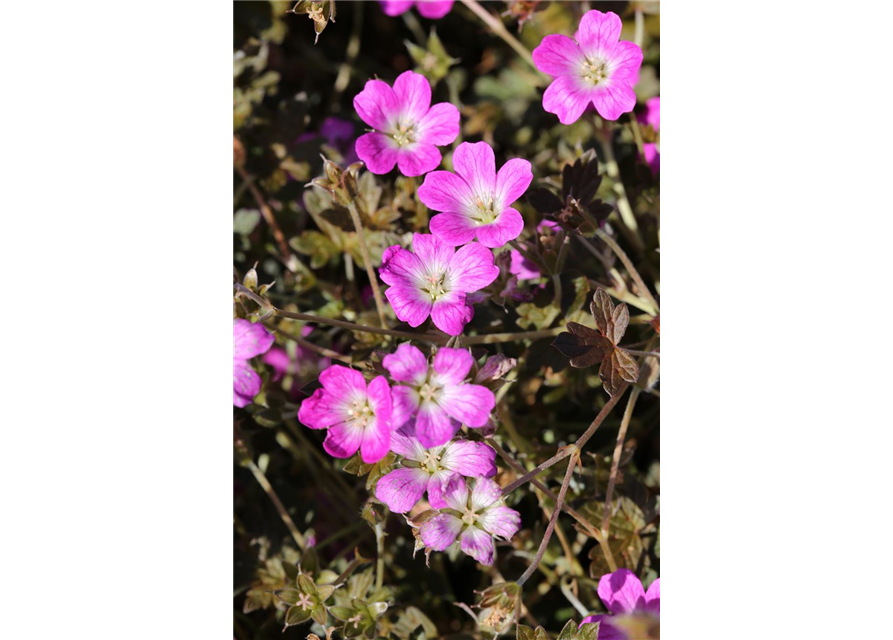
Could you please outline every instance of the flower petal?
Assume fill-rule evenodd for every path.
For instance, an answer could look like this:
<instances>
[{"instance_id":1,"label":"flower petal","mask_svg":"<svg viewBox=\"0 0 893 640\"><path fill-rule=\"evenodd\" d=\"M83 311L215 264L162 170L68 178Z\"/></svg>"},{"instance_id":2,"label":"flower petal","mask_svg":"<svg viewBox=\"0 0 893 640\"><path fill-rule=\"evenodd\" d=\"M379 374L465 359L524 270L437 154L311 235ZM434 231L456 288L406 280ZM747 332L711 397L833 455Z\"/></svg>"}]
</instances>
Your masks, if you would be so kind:
<instances>
[{"instance_id":1,"label":"flower petal","mask_svg":"<svg viewBox=\"0 0 893 640\"><path fill-rule=\"evenodd\" d=\"M417 461L423 461L426 451L414 435L414 424L410 429L408 424L393 432L391 436L391 451L410 460Z\"/></svg>"},{"instance_id":2,"label":"flower petal","mask_svg":"<svg viewBox=\"0 0 893 640\"><path fill-rule=\"evenodd\" d=\"M433 303L431 310L431 318L436 327L447 334L455 336L461 334L465 325L473 318L473 308L465 304L465 293L457 291L451 291Z\"/></svg>"},{"instance_id":3,"label":"flower petal","mask_svg":"<svg viewBox=\"0 0 893 640\"><path fill-rule=\"evenodd\" d=\"M424 299L417 288L402 286L391 286L385 293L395 312L397 318L413 327L418 327L425 321L432 312L432 303L430 299Z\"/></svg>"},{"instance_id":4,"label":"flower petal","mask_svg":"<svg viewBox=\"0 0 893 640\"><path fill-rule=\"evenodd\" d=\"M475 143L464 142L456 148L452 160L455 171L471 188L475 196L486 202L492 194L496 181L495 155L491 146L484 141Z\"/></svg>"},{"instance_id":5,"label":"flower petal","mask_svg":"<svg viewBox=\"0 0 893 640\"><path fill-rule=\"evenodd\" d=\"M419 394L414 388L402 385L396 385L391 391L393 405L391 419L391 427L398 429L404 425L413 417L419 406L420 400Z\"/></svg>"},{"instance_id":6,"label":"flower petal","mask_svg":"<svg viewBox=\"0 0 893 640\"><path fill-rule=\"evenodd\" d=\"M440 146L452 144L458 136L460 128L460 114L457 108L449 103L439 103L432 106L416 125L417 138L419 141Z\"/></svg>"},{"instance_id":7,"label":"flower petal","mask_svg":"<svg viewBox=\"0 0 893 640\"><path fill-rule=\"evenodd\" d=\"M241 407L247 406L260 391L262 383L261 379L257 373L250 367L246 361L234 359L233 370L233 402L234 406Z\"/></svg>"},{"instance_id":8,"label":"flower petal","mask_svg":"<svg viewBox=\"0 0 893 640\"><path fill-rule=\"evenodd\" d=\"M478 511L488 508L502 498L502 491L500 486L494 481L488 478L483 477L479 477L475 479L471 494L471 500L473 508Z\"/></svg>"},{"instance_id":9,"label":"flower petal","mask_svg":"<svg viewBox=\"0 0 893 640\"><path fill-rule=\"evenodd\" d=\"M417 0L416 7L420 15L429 19L439 19L445 16L451 9L453 4L453 0Z\"/></svg>"},{"instance_id":10,"label":"flower petal","mask_svg":"<svg viewBox=\"0 0 893 640\"><path fill-rule=\"evenodd\" d=\"M406 176L417 176L422 175L435 169L440 165L442 158L441 152L432 144L421 142L417 142L413 144L399 149L397 153L397 164L402 174Z\"/></svg>"},{"instance_id":11,"label":"flower petal","mask_svg":"<svg viewBox=\"0 0 893 640\"><path fill-rule=\"evenodd\" d=\"M365 397L366 389L366 381L362 374L358 371L339 365L333 365L323 371L319 377L319 381L328 393L331 393L334 398L346 398L353 397L357 394L361 394Z\"/></svg>"},{"instance_id":12,"label":"flower petal","mask_svg":"<svg viewBox=\"0 0 893 640\"><path fill-rule=\"evenodd\" d=\"M392 380L399 382L407 382L419 385L423 384L428 372L428 364L425 356L420 349L410 343L404 343L399 345L394 353L386 355L382 360L382 365L388 372Z\"/></svg>"},{"instance_id":13,"label":"flower petal","mask_svg":"<svg viewBox=\"0 0 893 640\"><path fill-rule=\"evenodd\" d=\"M524 224L523 218L519 212L513 208L505 208L496 220L492 223L478 227L477 232L477 239L484 246L490 248L498 248L503 246L511 240L516 239L522 232Z\"/></svg>"},{"instance_id":14,"label":"flower petal","mask_svg":"<svg viewBox=\"0 0 893 640\"><path fill-rule=\"evenodd\" d=\"M392 398L391 389L386 378L380 375L369 382L366 393L369 403L374 413L376 421L388 431L397 428L391 423L392 407Z\"/></svg>"},{"instance_id":15,"label":"flower petal","mask_svg":"<svg viewBox=\"0 0 893 640\"><path fill-rule=\"evenodd\" d=\"M414 123L420 120L429 110L431 103L431 85L424 75L408 70L399 75L394 82L393 89L403 117L410 122Z\"/></svg>"},{"instance_id":16,"label":"flower petal","mask_svg":"<svg viewBox=\"0 0 893 640\"><path fill-rule=\"evenodd\" d=\"M456 174L446 171L433 171L426 175L422 185L417 190L418 196L422 203L432 210L453 213L463 213L470 207L473 197L469 184Z\"/></svg>"},{"instance_id":17,"label":"flower petal","mask_svg":"<svg viewBox=\"0 0 893 640\"><path fill-rule=\"evenodd\" d=\"M397 245L393 245L385 250L382 257L382 264L379 270L380 278L387 284L393 286L407 286L416 287L425 282L425 271L424 266L417 255Z\"/></svg>"},{"instance_id":18,"label":"flower petal","mask_svg":"<svg viewBox=\"0 0 893 640\"><path fill-rule=\"evenodd\" d=\"M441 213L432 217L429 222L431 233L438 237L441 241L454 247L469 243L475 238L477 228L470 218L460 213ZM421 200L421 187L418 193Z\"/></svg>"},{"instance_id":19,"label":"flower petal","mask_svg":"<svg viewBox=\"0 0 893 640\"><path fill-rule=\"evenodd\" d=\"M419 409L416 415L416 436L421 444L427 448L443 445L453 437L461 425L450 418L443 408L433 403L425 402Z\"/></svg>"},{"instance_id":20,"label":"flower petal","mask_svg":"<svg viewBox=\"0 0 893 640\"><path fill-rule=\"evenodd\" d=\"M633 89L622 81L612 82L599 88L593 93L592 100L598 113L607 120L616 120L624 113L632 111L636 103L636 97Z\"/></svg>"},{"instance_id":21,"label":"flower petal","mask_svg":"<svg viewBox=\"0 0 893 640\"><path fill-rule=\"evenodd\" d=\"M419 533L423 543L428 548L437 551L442 551L449 547L455 540L462 526L462 521L451 514L441 513L428 520L421 525Z\"/></svg>"},{"instance_id":22,"label":"flower petal","mask_svg":"<svg viewBox=\"0 0 893 640\"><path fill-rule=\"evenodd\" d=\"M417 233L413 235L413 251L419 258L428 273L438 273L446 269L455 253L455 249L451 246L439 240L436 236L429 234L419 234Z\"/></svg>"},{"instance_id":23,"label":"flower petal","mask_svg":"<svg viewBox=\"0 0 893 640\"><path fill-rule=\"evenodd\" d=\"M543 107L546 112L556 114L562 124L571 124L577 121L584 112L592 99L593 89L582 84L582 79L570 76L561 76L551 83L544 93L543 98Z\"/></svg>"},{"instance_id":24,"label":"flower petal","mask_svg":"<svg viewBox=\"0 0 893 640\"><path fill-rule=\"evenodd\" d=\"M383 458L390 451L390 440L391 432L389 427L389 423L380 419L378 415L363 431L361 447L361 457L364 463L369 464L373 464Z\"/></svg>"},{"instance_id":25,"label":"flower petal","mask_svg":"<svg viewBox=\"0 0 893 640\"><path fill-rule=\"evenodd\" d=\"M468 495L468 488L466 483L461 476L456 475L447 482L443 490L443 499L450 508L462 511L466 510Z\"/></svg>"},{"instance_id":26,"label":"flower petal","mask_svg":"<svg viewBox=\"0 0 893 640\"><path fill-rule=\"evenodd\" d=\"M645 609L650 612L662 617L672 617L673 613L673 578L659 578L652 583L645 595Z\"/></svg>"},{"instance_id":27,"label":"flower petal","mask_svg":"<svg viewBox=\"0 0 893 640\"><path fill-rule=\"evenodd\" d=\"M436 353L432 362L432 367L437 374L438 381L445 386L461 385L470 371L474 363L474 359L467 349L442 347Z\"/></svg>"},{"instance_id":28,"label":"flower petal","mask_svg":"<svg viewBox=\"0 0 893 640\"><path fill-rule=\"evenodd\" d=\"M492 252L480 243L472 243L463 246L451 256L448 265L449 288L467 293L488 287L499 275L499 268L495 266Z\"/></svg>"},{"instance_id":29,"label":"flower petal","mask_svg":"<svg viewBox=\"0 0 893 640\"><path fill-rule=\"evenodd\" d=\"M345 402L334 397L325 388L319 388L312 395L301 403L298 413L298 420L310 429L323 429L343 422L347 418L344 407Z\"/></svg>"},{"instance_id":30,"label":"flower petal","mask_svg":"<svg viewBox=\"0 0 893 640\"><path fill-rule=\"evenodd\" d=\"M463 552L472 557L479 562L488 566L493 564L495 552L491 535L482 530L472 526L462 532L460 545Z\"/></svg>"},{"instance_id":31,"label":"flower petal","mask_svg":"<svg viewBox=\"0 0 893 640\"><path fill-rule=\"evenodd\" d=\"M374 132L365 134L356 139L355 150L358 158L364 162L370 172L380 175L389 173L394 168L398 158L398 150L396 145L390 137L382 133Z\"/></svg>"},{"instance_id":32,"label":"flower petal","mask_svg":"<svg viewBox=\"0 0 893 640\"><path fill-rule=\"evenodd\" d=\"M354 97L353 103L356 110L361 119L368 125L379 131L390 131L391 124L399 114L399 104L393 89L383 81L375 79L366 82L364 89Z\"/></svg>"},{"instance_id":33,"label":"flower petal","mask_svg":"<svg viewBox=\"0 0 893 640\"><path fill-rule=\"evenodd\" d=\"M609 574L604 575L599 579L598 594L604 604L612 613L617 614L627 613L643 607L645 603L645 594L640 580L633 572L624 568Z\"/></svg>"},{"instance_id":34,"label":"flower petal","mask_svg":"<svg viewBox=\"0 0 893 640\"><path fill-rule=\"evenodd\" d=\"M456 474L444 471L438 471L430 476L427 488L428 492L428 501L432 507L436 509L447 508L448 506L443 497L443 493L444 487Z\"/></svg>"},{"instance_id":35,"label":"flower petal","mask_svg":"<svg viewBox=\"0 0 893 640\"><path fill-rule=\"evenodd\" d=\"M612 12L603 13L597 10L589 10L582 18L578 29L574 36L584 53L588 56L603 56L605 51L610 51L619 40L622 27L622 23L618 15Z\"/></svg>"},{"instance_id":36,"label":"flower petal","mask_svg":"<svg viewBox=\"0 0 893 640\"><path fill-rule=\"evenodd\" d=\"M233 354L234 360L246 360L262 354L268 351L275 340L275 336L259 323L253 323L245 319L238 318L233 320Z\"/></svg>"},{"instance_id":37,"label":"flower petal","mask_svg":"<svg viewBox=\"0 0 893 640\"><path fill-rule=\"evenodd\" d=\"M508 161L502 166L497 174L495 193L495 199L498 203L498 209L503 209L513 203L525 193L533 179L530 161L519 158L515 158Z\"/></svg>"},{"instance_id":38,"label":"flower petal","mask_svg":"<svg viewBox=\"0 0 893 640\"><path fill-rule=\"evenodd\" d=\"M355 454L360 447L363 440L365 430L358 426L351 425L347 423L343 423L338 425L330 427L323 445L325 451L330 455L337 458L348 458Z\"/></svg>"},{"instance_id":39,"label":"flower petal","mask_svg":"<svg viewBox=\"0 0 893 640\"><path fill-rule=\"evenodd\" d=\"M660 96L648 99L646 102L646 108L642 116L645 123L651 125L655 131L659 131L660 127Z\"/></svg>"},{"instance_id":40,"label":"flower petal","mask_svg":"<svg viewBox=\"0 0 893 640\"><path fill-rule=\"evenodd\" d=\"M421 499L427 487L430 476L427 471L416 468L402 468L393 471L380 478L375 489L376 498L388 506L390 510L396 513L407 513Z\"/></svg>"},{"instance_id":41,"label":"flower petal","mask_svg":"<svg viewBox=\"0 0 893 640\"><path fill-rule=\"evenodd\" d=\"M598 636L598 640L628 640L628 635L623 631L614 626L610 621L611 616L607 615L594 615L584 618L581 624L588 623L599 623Z\"/></svg>"},{"instance_id":42,"label":"flower petal","mask_svg":"<svg viewBox=\"0 0 893 640\"><path fill-rule=\"evenodd\" d=\"M521 524L520 514L516 511L506 506L498 505L485 510L480 516L478 520L481 526L488 532L505 540L510 540L520 528Z\"/></svg>"},{"instance_id":43,"label":"flower petal","mask_svg":"<svg viewBox=\"0 0 893 640\"><path fill-rule=\"evenodd\" d=\"M494 463L496 453L494 449L482 442L473 442L466 440L456 440L449 443L441 455L440 463L444 468L467 477L485 476L491 469Z\"/></svg>"},{"instance_id":44,"label":"flower petal","mask_svg":"<svg viewBox=\"0 0 893 640\"><path fill-rule=\"evenodd\" d=\"M623 80L631 85L635 85L638 81L639 73L643 58L643 54L641 48L634 43L626 41L621 41L614 46L614 48L607 57L610 67L610 77L612 81L618 81Z\"/></svg>"},{"instance_id":45,"label":"flower petal","mask_svg":"<svg viewBox=\"0 0 893 640\"><path fill-rule=\"evenodd\" d=\"M389 16L396 16L401 14L412 8L416 0L379 0L379 4L380 4L384 13Z\"/></svg>"},{"instance_id":46,"label":"flower petal","mask_svg":"<svg viewBox=\"0 0 893 640\"><path fill-rule=\"evenodd\" d=\"M532 56L537 68L542 72L555 76L569 75L578 73L585 59L584 55L574 40L567 36L558 34L547 35L533 51Z\"/></svg>"}]
</instances>

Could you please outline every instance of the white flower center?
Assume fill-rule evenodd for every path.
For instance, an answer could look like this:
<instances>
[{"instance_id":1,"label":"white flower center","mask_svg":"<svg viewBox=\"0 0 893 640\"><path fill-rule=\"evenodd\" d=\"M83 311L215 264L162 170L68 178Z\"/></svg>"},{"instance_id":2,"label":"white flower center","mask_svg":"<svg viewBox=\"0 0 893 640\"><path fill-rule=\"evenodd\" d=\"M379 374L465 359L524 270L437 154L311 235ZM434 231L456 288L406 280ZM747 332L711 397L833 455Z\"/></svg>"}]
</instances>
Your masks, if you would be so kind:
<instances>
[{"instance_id":1,"label":"white flower center","mask_svg":"<svg viewBox=\"0 0 893 640\"><path fill-rule=\"evenodd\" d=\"M476 521L477 515L472 506L468 506L464 512L461 518L462 522L470 526L474 525Z\"/></svg>"},{"instance_id":2,"label":"white flower center","mask_svg":"<svg viewBox=\"0 0 893 640\"><path fill-rule=\"evenodd\" d=\"M391 131L391 135L398 147L404 147L416 142L416 132L415 132L413 123L406 123L402 121L398 121Z\"/></svg>"},{"instance_id":3,"label":"white flower center","mask_svg":"<svg viewBox=\"0 0 893 640\"><path fill-rule=\"evenodd\" d=\"M446 282L446 272L427 274L421 290L425 293L430 296L432 302L436 302L440 298L450 292Z\"/></svg>"},{"instance_id":4,"label":"white flower center","mask_svg":"<svg viewBox=\"0 0 893 640\"><path fill-rule=\"evenodd\" d=\"M471 218L478 226L493 223L497 218L499 213L496 209L495 203L492 195L489 195L486 202L480 197L475 198L474 207Z\"/></svg>"},{"instance_id":5,"label":"white flower center","mask_svg":"<svg viewBox=\"0 0 893 640\"><path fill-rule=\"evenodd\" d=\"M347 413L348 415L348 422L353 426L357 426L365 429L374 418L374 411L368 403L366 399L361 400L354 400L348 407Z\"/></svg>"},{"instance_id":6,"label":"white flower center","mask_svg":"<svg viewBox=\"0 0 893 640\"><path fill-rule=\"evenodd\" d=\"M607 62L597 58L593 60L586 58L581 67L581 74L584 80L592 84L593 87L603 83L608 77Z\"/></svg>"},{"instance_id":7,"label":"white flower center","mask_svg":"<svg viewBox=\"0 0 893 640\"><path fill-rule=\"evenodd\" d=\"M442 469L439 463L441 458L441 456L432 451L426 451L425 455L422 461L422 464L429 473L435 473Z\"/></svg>"}]
</instances>

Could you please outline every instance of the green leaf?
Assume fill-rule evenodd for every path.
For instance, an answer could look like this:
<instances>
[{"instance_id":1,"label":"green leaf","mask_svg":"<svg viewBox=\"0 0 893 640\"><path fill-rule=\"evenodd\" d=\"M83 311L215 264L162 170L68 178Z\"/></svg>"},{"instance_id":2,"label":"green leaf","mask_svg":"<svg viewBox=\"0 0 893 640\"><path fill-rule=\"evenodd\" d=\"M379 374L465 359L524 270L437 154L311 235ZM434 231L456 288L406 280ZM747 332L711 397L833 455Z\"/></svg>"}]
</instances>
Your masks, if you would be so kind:
<instances>
[{"instance_id":1,"label":"green leaf","mask_svg":"<svg viewBox=\"0 0 893 640\"><path fill-rule=\"evenodd\" d=\"M577 634L577 623L572 619L567 622L558 636L558 640L574 640Z\"/></svg>"},{"instance_id":2,"label":"green leaf","mask_svg":"<svg viewBox=\"0 0 893 640\"><path fill-rule=\"evenodd\" d=\"M539 307L530 302L518 305L517 310L519 317L517 321L518 326L524 329L534 326L539 330L547 328L558 316L561 310L553 302L545 307Z\"/></svg>"},{"instance_id":3,"label":"green leaf","mask_svg":"<svg viewBox=\"0 0 893 640\"><path fill-rule=\"evenodd\" d=\"M318 598L318 590L313 580L309 575L303 573L298 576L298 586L301 592Z\"/></svg>"},{"instance_id":4,"label":"green leaf","mask_svg":"<svg viewBox=\"0 0 893 640\"><path fill-rule=\"evenodd\" d=\"M377 618L386 612L388 607L387 603L383 602L374 602L367 605L367 610L368 608L370 614L373 618Z\"/></svg>"},{"instance_id":5,"label":"green leaf","mask_svg":"<svg viewBox=\"0 0 893 640\"><path fill-rule=\"evenodd\" d=\"M600 622L588 622L581 625L577 635L577 640L597 640Z\"/></svg>"},{"instance_id":6,"label":"green leaf","mask_svg":"<svg viewBox=\"0 0 893 640\"><path fill-rule=\"evenodd\" d=\"M301 594L298 590L289 588L275 592L275 595L281 600L286 603L290 605L294 605L301 598Z\"/></svg>"},{"instance_id":7,"label":"green leaf","mask_svg":"<svg viewBox=\"0 0 893 640\"><path fill-rule=\"evenodd\" d=\"M251 234L257 226L260 220L261 215L259 211L255 209L240 209L234 214L233 229L234 233L246 236Z\"/></svg>"},{"instance_id":8,"label":"green leaf","mask_svg":"<svg viewBox=\"0 0 893 640\"><path fill-rule=\"evenodd\" d=\"M329 612L332 616L341 621L346 621L355 615L354 609L350 607L336 605L336 606L329 607Z\"/></svg>"},{"instance_id":9,"label":"green leaf","mask_svg":"<svg viewBox=\"0 0 893 640\"><path fill-rule=\"evenodd\" d=\"M311 615L310 610L306 610L298 606L292 606L287 610L285 620L285 627L301 624L307 621Z\"/></svg>"},{"instance_id":10,"label":"green leaf","mask_svg":"<svg viewBox=\"0 0 893 640\"><path fill-rule=\"evenodd\" d=\"M311 616L313 620L322 626L326 625L327 618L327 614L326 609L323 605L319 604L311 609Z\"/></svg>"},{"instance_id":11,"label":"green leaf","mask_svg":"<svg viewBox=\"0 0 893 640\"><path fill-rule=\"evenodd\" d=\"M335 586L330 584L324 584L317 587L318 591L318 595L320 602L324 602L332 595L335 590Z\"/></svg>"},{"instance_id":12,"label":"green leaf","mask_svg":"<svg viewBox=\"0 0 893 640\"><path fill-rule=\"evenodd\" d=\"M526 625L518 624L516 627L516 640L533 640L534 636L534 629Z\"/></svg>"}]
</instances>

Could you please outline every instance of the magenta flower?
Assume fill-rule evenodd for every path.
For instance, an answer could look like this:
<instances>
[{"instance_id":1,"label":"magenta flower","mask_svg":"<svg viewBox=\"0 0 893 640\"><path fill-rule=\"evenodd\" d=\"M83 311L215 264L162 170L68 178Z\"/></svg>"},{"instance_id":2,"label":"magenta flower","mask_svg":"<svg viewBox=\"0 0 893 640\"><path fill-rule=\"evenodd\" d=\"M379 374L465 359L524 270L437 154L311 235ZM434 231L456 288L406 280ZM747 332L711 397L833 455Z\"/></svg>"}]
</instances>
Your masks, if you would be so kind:
<instances>
[{"instance_id":1,"label":"magenta flower","mask_svg":"<svg viewBox=\"0 0 893 640\"><path fill-rule=\"evenodd\" d=\"M437 171L428 174L418 190L419 199L429 208L441 212L430 219L430 231L449 246L460 246L476 238L484 247L497 248L518 237L525 224L520 213L510 206L526 191L533 178L530 162L522 159L511 159L496 172L494 150L485 142L459 144L452 157L455 172Z\"/></svg>"},{"instance_id":2,"label":"magenta flower","mask_svg":"<svg viewBox=\"0 0 893 640\"><path fill-rule=\"evenodd\" d=\"M497 483L485 477L479 477L471 481L471 491L462 478L456 477L449 482L442 495L447 506L436 515L424 521L420 527L420 539L429 550L442 551L449 547L459 536L461 550L486 566L492 565L495 554L493 536L509 541L520 527L521 520L518 512L503 505L501 489Z\"/></svg>"},{"instance_id":3,"label":"magenta flower","mask_svg":"<svg viewBox=\"0 0 893 640\"><path fill-rule=\"evenodd\" d=\"M246 407L260 391L262 383L261 379L247 361L268 351L275 340L274 336L262 324L256 324L244 319L237 318L233 320L234 357L233 370L233 404L237 407Z\"/></svg>"},{"instance_id":4,"label":"magenta flower","mask_svg":"<svg viewBox=\"0 0 893 640\"><path fill-rule=\"evenodd\" d=\"M431 507L442 508L447 506L442 496L443 488L452 478L464 476L471 477L496 475L496 467L494 463L495 450L481 442L473 442L461 439L450 441L441 446L426 448L411 433L411 429L404 428L391 435L391 451L403 456L402 467L393 471L379 479L375 492L377 499L384 503L395 513L407 513L421 499L426 490Z\"/></svg>"},{"instance_id":5,"label":"magenta flower","mask_svg":"<svg viewBox=\"0 0 893 640\"><path fill-rule=\"evenodd\" d=\"M385 293L398 318L414 327L421 325L430 315L436 327L451 335L459 335L473 316L473 308L466 303L466 294L486 287L498 277L499 269L495 266L492 253L480 244L469 244L456 251L431 235L413 234L413 253L396 245L388 247L382 256L381 279L391 287Z\"/></svg>"},{"instance_id":6,"label":"magenta flower","mask_svg":"<svg viewBox=\"0 0 893 640\"><path fill-rule=\"evenodd\" d=\"M396 16L404 13L415 5L419 12L423 17L430 19L439 19L444 17L451 9L453 4L453 0L380 0L379 2L385 14L389 16Z\"/></svg>"},{"instance_id":7,"label":"magenta flower","mask_svg":"<svg viewBox=\"0 0 893 640\"><path fill-rule=\"evenodd\" d=\"M459 111L453 104L441 103L431 106L431 86L423 75L408 70L396 78L393 88L381 80L368 80L363 91L354 98L354 106L361 119L376 131L360 136L356 142L356 153L373 174L386 174L396 165L404 176L418 176L435 169L443 158L435 145L441 146L453 143L459 132Z\"/></svg>"},{"instance_id":8,"label":"magenta flower","mask_svg":"<svg viewBox=\"0 0 893 640\"><path fill-rule=\"evenodd\" d=\"M424 354L416 347L408 343L399 345L395 353L387 355L382 359L382 364L396 384L392 389L393 406L392 423L397 428L407 424L408 433L415 435L423 447L435 447L443 445L452 438L463 424L475 428L485 426L495 405L495 397L492 391L484 386L464 383L474 363L474 359L467 350L442 347L438 350L429 366Z\"/></svg>"},{"instance_id":9,"label":"magenta flower","mask_svg":"<svg viewBox=\"0 0 893 640\"><path fill-rule=\"evenodd\" d=\"M561 124L571 124L577 121L591 102L600 115L607 120L616 120L622 114L632 110L637 102L633 87L638 81L638 74L643 57L640 47L632 42L619 41L622 24L617 14L590 10L583 17L573 39L559 34L546 36L532 54L538 70L556 77L544 93L543 106L546 111L557 115Z\"/></svg>"},{"instance_id":10,"label":"magenta flower","mask_svg":"<svg viewBox=\"0 0 893 640\"><path fill-rule=\"evenodd\" d=\"M651 125L655 132L658 132L660 128L660 97L655 97L646 101L646 108L643 114L644 123ZM656 175L659 171L660 163L659 145L654 143L644 143L643 148L646 163L650 166L652 173Z\"/></svg>"},{"instance_id":11,"label":"magenta flower","mask_svg":"<svg viewBox=\"0 0 893 640\"><path fill-rule=\"evenodd\" d=\"M363 462L370 464L378 461L388 453L390 447L392 403L390 388L384 376L375 377L368 385L360 372L340 365L333 365L321 373L319 377L322 388L315 391L311 397L303 401L299 409L298 418L303 424L313 429L329 429L323 445L326 452L337 458L351 457L359 448Z\"/></svg>"},{"instance_id":12,"label":"magenta flower","mask_svg":"<svg viewBox=\"0 0 893 640\"><path fill-rule=\"evenodd\" d=\"M640 615L660 618L660 578L656 579L645 593L639 578L629 569L620 569L612 573L603 575L599 581L598 592L599 596L609 611L615 615ZM584 618L581 624L591 622L600 622L598 634L599 640L628 640L627 633L611 623L611 615L595 615Z\"/></svg>"}]
</instances>

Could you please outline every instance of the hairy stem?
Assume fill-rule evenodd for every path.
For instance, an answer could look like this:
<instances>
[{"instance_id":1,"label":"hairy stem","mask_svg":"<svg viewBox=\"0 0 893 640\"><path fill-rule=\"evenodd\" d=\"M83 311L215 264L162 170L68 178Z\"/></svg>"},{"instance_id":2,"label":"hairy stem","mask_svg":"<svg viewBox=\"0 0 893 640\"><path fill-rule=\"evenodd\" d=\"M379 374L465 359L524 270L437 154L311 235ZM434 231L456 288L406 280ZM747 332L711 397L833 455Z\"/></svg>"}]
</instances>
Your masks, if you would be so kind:
<instances>
[{"instance_id":1,"label":"hairy stem","mask_svg":"<svg viewBox=\"0 0 893 640\"><path fill-rule=\"evenodd\" d=\"M361 254L372 290L382 329L386 328L387 325L384 308L385 309L377 279L371 260L368 248L366 241L364 229L355 203L351 201L348 205L348 207L358 238Z\"/></svg>"},{"instance_id":2,"label":"hairy stem","mask_svg":"<svg viewBox=\"0 0 893 640\"><path fill-rule=\"evenodd\" d=\"M287 262L293 258L297 260L293 255L288 245L284 235L275 218L273 211L266 202L260 191L254 183L254 180L242 166L237 166L237 170L247 186L260 210L265 220L271 229L280 251L283 261Z\"/></svg>"},{"instance_id":3,"label":"hairy stem","mask_svg":"<svg viewBox=\"0 0 893 640\"><path fill-rule=\"evenodd\" d=\"M256 479L273 503L277 510L283 522L302 551L306 549L306 543L304 537L300 532L270 483L261 469L256 464L253 460L248 460L248 466Z\"/></svg>"},{"instance_id":4,"label":"hairy stem","mask_svg":"<svg viewBox=\"0 0 893 640\"><path fill-rule=\"evenodd\" d=\"M549 541L554 530L561 507L564 501L575 466L579 457L578 451L568 461L567 470L557 498L556 504L540 545L534 560L528 568L516 582L520 587L527 581L537 568L543 557Z\"/></svg>"},{"instance_id":5,"label":"hairy stem","mask_svg":"<svg viewBox=\"0 0 893 640\"><path fill-rule=\"evenodd\" d=\"M534 70L539 71L535 64L530 51L508 31L499 17L485 10L479 3L474 0L462 0L462 2L486 24L496 35L502 39L524 59Z\"/></svg>"},{"instance_id":6,"label":"hairy stem","mask_svg":"<svg viewBox=\"0 0 893 640\"><path fill-rule=\"evenodd\" d=\"M466 337L462 339L463 344L468 345L486 344L512 342L527 339L534 340L549 337L556 336L561 332L566 330L563 326L554 328L535 331L508 333L498 333L488 334Z\"/></svg>"},{"instance_id":7,"label":"hairy stem","mask_svg":"<svg viewBox=\"0 0 893 640\"><path fill-rule=\"evenodd\" d=\"M505 496L515 489L529 481L535 477L544 470L550 467L573 454L577 451L575 446L571 445L561 449L558 453L532 470L528 472L505 487L502 491L502 495Z\"/></svg>"},{"instance_id":8,"label":"hairy stem","mask_svg":"<svg viewBox=\"0 0 893 640\"><path fill-rule=\"evenodd\" d=\"M376 573L376 590L381 589L383 585L384 571L384 535L385 537L383 523L379 523L375 525L375 531L377 552Z\"/></svg>"},{"instance_id":9,"label":"hairy stem","mask_svg":"<svg viewBox=\"0 0 893 640\"><path fill-rule=\"evenodd\" d=\"M601 530L604 537L607 539L610 515L612 495L615 488L620 459L626 434L637 399L640 393L639 387L634 387L628 400L621 423L614 449L601 526Z\"/></svg>"},{"instance_id":10,"label":"hairy stem","mask_svg":"<svg viewBox=\"0 0 893 640\"><path fill-rule=\"evenodd\" d=\"M342 362L348 365L352 363L352 359L337 352L327 348L313 344L300 336L276 327L268 325L268 327L278 334L295 342L300 346L320 355L330 359Z\"/></svg>"}]
</instances>

